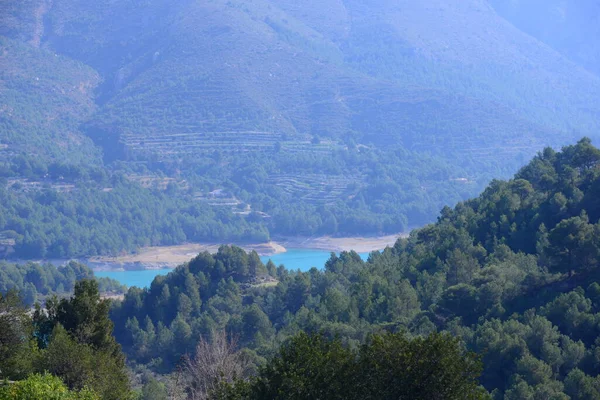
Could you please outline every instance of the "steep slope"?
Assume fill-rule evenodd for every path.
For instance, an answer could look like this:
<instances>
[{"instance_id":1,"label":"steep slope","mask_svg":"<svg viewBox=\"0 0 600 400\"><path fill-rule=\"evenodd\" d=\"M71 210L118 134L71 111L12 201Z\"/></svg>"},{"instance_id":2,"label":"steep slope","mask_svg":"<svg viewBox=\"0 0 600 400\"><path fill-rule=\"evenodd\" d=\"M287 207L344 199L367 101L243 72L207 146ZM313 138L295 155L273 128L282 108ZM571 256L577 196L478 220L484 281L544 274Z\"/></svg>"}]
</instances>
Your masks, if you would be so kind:
<instances>
[{"instance_id":1,"label":"steep slope","mask_svg":"<svg viewBox=\"0 0 600 400\"><path fill-rule=\"evenodd\" d=\"M364 6L351 29L357 29L356 36L347 42L356 56L370 60L363 68L403 81L412 81L424 85L447 88L456 92L499 101L522 113L529 114L529 118L541 124L550 124L566 130L576 127L591 134L598 119L598 112L594 100L600 92L600 80L540 42L520 31L500 17L485 1L429 1L421 2L404 1L396 2L379 1L370 7ZM393 45L392 50L386 58L384 49Z\"/></svg>"}]
</instances>

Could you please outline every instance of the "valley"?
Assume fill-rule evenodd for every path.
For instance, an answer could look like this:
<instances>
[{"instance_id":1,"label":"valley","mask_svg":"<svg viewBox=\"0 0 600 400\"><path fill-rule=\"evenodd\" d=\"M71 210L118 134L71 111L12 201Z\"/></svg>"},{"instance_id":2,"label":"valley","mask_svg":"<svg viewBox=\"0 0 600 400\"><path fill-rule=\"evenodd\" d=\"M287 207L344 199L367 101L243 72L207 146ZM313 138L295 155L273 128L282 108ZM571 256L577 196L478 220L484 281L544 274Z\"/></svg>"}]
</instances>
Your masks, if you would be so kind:
<instances>
[{"instance_id":1,"label":"valley","mask_svg":"<svg viewBox=\"0 0 600 400\"><path fill-rule=\"evenodd\" d=\"M0 220L0 235L16 241L11 257L35 256L66 257L114 256L150 246L168 246L196 242L267 242L278 236L335 236L388 235L434 221L440 208L475 196L491 179L508 177L545 146L557 148L585 136L597 138L600 80L591 64L553 42L551 37L520 30L512 9L485 0L404 2L331 1L322 7L312 4L301 10L291 3L262 0L247 3L217 0L208 4L185 1L175 6L161 0L140 11L134 0L91 5L78 0L29 1L10 5L0 21L0 82L4 89L0 94L0 177L7 180L4 198L6 221ZM72 214L73 204L88 204L94 190L113 191L98 197L125 205L126 215L107 211L99 214L80 209L86 223ZM49 220L59 220L81 233L75 245L60 244L61 230ZM40 193L50 189L61 194L56 201L39 201ZM135 238L120 228L139 220ZM23 215L33 215L44 223L28 225ZM161 212L176 203L176 218ZM96 230L111 239L91 240ZM135 204L133 193L147 202ZM59 174L49 172L60 163Z\"/></svg>"},{"instance_id":2,"label":"valley","mask_svg":"<svg viewBox=\"0 0 600 400\"><path fill-rule=\"evenodd\" d=\"M0 400L133 400L398 400L600 400L600 99L600 7L596 0L304 0L0 0Z\"/></svg>"}]
</instances>

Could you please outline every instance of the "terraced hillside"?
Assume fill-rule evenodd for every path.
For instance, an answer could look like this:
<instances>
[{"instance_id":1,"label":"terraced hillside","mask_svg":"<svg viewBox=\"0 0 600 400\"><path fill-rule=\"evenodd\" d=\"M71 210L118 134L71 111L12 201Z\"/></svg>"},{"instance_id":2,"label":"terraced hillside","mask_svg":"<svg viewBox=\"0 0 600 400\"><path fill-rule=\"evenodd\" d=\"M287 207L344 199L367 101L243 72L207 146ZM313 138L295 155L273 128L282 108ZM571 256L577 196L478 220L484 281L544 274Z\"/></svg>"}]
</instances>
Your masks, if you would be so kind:
<instances>
[{"instance_id":1,"label":"terraced hillside","mask_svg":"<svg viewBox=\"0 0 600 400\"><path fill-rule=\"evenodd\" d=\"M183 1L174 6L163 0L141 9L135 1L89 3L81 0L57 0L46 6L44 1L31 0L13 10L13 19L5 18L3 33L78 59L99 71L104 80L96 96L102 107L84 128L105 150L124 145L123 159L134 153L155 153L165 157L164 145L175 135L188 135L171 150L174 155L192 153L199 148L211 148L204 136L258 131L274 135L315 135L341 138L355 132L358 141L401 144L419 150L424 142L430 150L445 153L455 147L476 157L492 145L526 156L544 145L558 145L573 139L572 133L595 135L600 110L594 101L600 93L600 79L521 31L499 16L487 1L336 1L298 6L289 1L273 2L266 0L243 2L218 0L210 3ZM40 18L23 18L27 10Z\"/></svg>"},{"instance_id":2,"label":"terraced hillside","mask_svg":"<svg viewBox=\"0 0 600 400\"><path fill-rule=\"evenodd\" d=\"M249 224L234 235L266 238L270 234L341 234L395 232L431 221L441 206L473 195L492 178L509 176L544 146L560 147L585 135L597 140L600 129L600 79L596 67L596 44L578 38L594 36L594 3L586 0L575 6L556 1L503 3L492 0L305 0L213 0L209 2L156 0L97 0L0 0L0 175L12 182L42 182L48 165L57 162L103 168L72 177L73 194L81 187L102 188L128 184L162 199L177 195L193 217L198 218L197 206L223 224ZM176 242L201 237L227 238L230 230L211 225L199 233L194 227L171 221L167 239L143 238L144 243ZM29 227L9 221L1 229L29 233ZM550 21L562 21L564 30L548 31ZM210 197L219 190L229 195L223 198ZM27 214L14 207L9 215ZM118 225L124 221L106 221L107 226Z\"/></svg>"},{"instance_id":3,"label":"terraced hillside","mask_svg":"<svg viewBox=\"0 0 600 400\"><path fill-rule=\"evenodd\" d=\"M283 174L281 175L274 175L269 178L269 182L281 188L287 193L313 204L333 204L341 198L354 198L361 188L361 182L364 182L365 177L359 174L353 175L339 175L307 174Z\"/></svg>"},{"instance_id":4,"label":"terraced hillside","mask_svg":"<svg viewBox=\"0 0 600 400\"><path fill-rule=\"evenodd\" d=\"M225 153L230 152L264 151L273 149L275 143L281 140L281 135L274 134L267 132L250 131L245 132L218 132L202 133L196 132L148 135L138 134L125 134L121 139L127 152L136 154L140 153L157 154L161 157L175 157L187 154L213 153L216 149Z\"/></svg>"}]
</instances>

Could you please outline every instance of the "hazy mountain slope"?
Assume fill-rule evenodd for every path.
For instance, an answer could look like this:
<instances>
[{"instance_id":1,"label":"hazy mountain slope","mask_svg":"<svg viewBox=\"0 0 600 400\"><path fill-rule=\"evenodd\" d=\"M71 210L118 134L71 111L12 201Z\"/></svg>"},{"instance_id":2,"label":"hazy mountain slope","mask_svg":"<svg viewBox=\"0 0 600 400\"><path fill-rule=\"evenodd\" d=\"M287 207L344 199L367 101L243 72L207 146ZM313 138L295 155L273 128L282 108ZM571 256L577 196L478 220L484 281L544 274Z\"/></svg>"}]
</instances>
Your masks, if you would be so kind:
<instances>
[{"instance_id":1,"label":"hazy mountain slope","mask_svg":"<svg viewBox=\"0 0 600 400\"><path fill-rule=\"evenodd\" d=\"M92 69L82 64L20 42L0 37L0 143L6 146L0 153L2 159L21 153L28 155L34 154L39 157L67 157L73 161L98 161L100 154L89 139L79 131L79 125L94 112L93 90L101 79Z\"/></svg>"},{"instance_id":2,"label":"hazy mountain slope","mask_svg":"<svg viewBox=\"0 0 600 400\"><path fill-rule=\"evenodd\" d=\"M505 1L501 0L490 0L496 11L520 29L546 43L555 49L595 74L600 76L600 45L597 40L600 35L600 3L594 0L583 0L571 2L556 0Z\"/></svg>"},{"instance_id":3,"label":"hazy mountain slope","mask_svg":"<svg viewBox=\"0 0 600 400\"><path fill-rule=\"evenodd\" d=\"M43 17L50 6L50 2L46 0L23 0L18 2L10 0L0 0L0 35L10 37L17 40L31 44L35 47L39 47L42 34L43 36L44 24Z\"/></svg>"},{"instance_id":4,"label":"hazy mountain slope","mask_svg":"<svg viewBox=\"0 0 600 400\"><path fill-rule=\"evenodd\" d=\"M359 59L355 64L370 72L434 87L443 87L462 93L499 101L527 114L529 118L540 123L555 125L567 130L576 129L593 132L598 120L598 108L594 102L600 92L600 80L540 42L520 31L497 15L485 1L437 1L432 0L423 2L403 1L380 1L371 7L363 7L352 27L359 30L348 42L349 54ZM371 62L364 63L359 58L370 58ZM390 46L394 51L385 55Z\"/></svg>"},{"instance_id":5,"label":"hazy mountain slope","mask_svg":"<svg viewBox=\"0 0 600 400\"><path fill-rule=\"evenodd\" d=\"M479 121L486 125L501 119L513 128L508 136L523 135L521 120L529 119L531 124L592 134L599 117L592 100L600 91L599 81L505 21L483 0L441 2L436 0L422 2L381 0L376 2L330 0L324 4L261 1L200 3L187 1L177 3L125 1L117 3L59 0L51 3L30 1L22 5L31 12L43 13L39 19L25 18L23 11L8 13L24 20L20 32L5 27L5 33L31 41L36 24L43 23L41 44L93 66L105 78L97 99L109 102L94 121L96 135L149 132L154 134L205 131L210 132L256 130L290 134L315 134L338 137L354 130L364 134L364 125L380 127L388 124L380 116L352 106L352 98L377 99L380 86L394 87L394 96L400 103L413 96L417 87L435 88L460 121L470 119L461 111L463 103L471 103ZM419 129L436 130L428 112L412 115L402 129L392 123L381 134L410 142L407 130L420 137ZM465 131L477 140L483 135L467 123L436 136ZM476 101L449 98L443 92L480 99ZM391 109L386 116L405 121ZM503 137L506 129L498 128L496 135Z\"/></svg>"},{"instance_id":6,"label":"hazy mountain slope","mask_svg":"<svg viewBox=\"0 0 600 400\"><path fill-rule=\"evenodd\" d=\"M173 5L165 1L148 3L130 0L116 3L61 0L51 2L27 1L21 6L39 17L25 19L26 12L13 5L3 22L5 34L42 45L91 65L104 77L96 99L105 105L89 125L91 134L105 146L112 146L128 134L172 135L181 133L262 131L273 133L342 137L356 131L360 140L372 141L377 134L396 143L410 143L435 136L434 143L447 143L447 136L465 135L476 142L482 140L509 147L516 136L536 146L564 143L572 131L593 135L597 127L600 111L594 100L600 93L600 80L502 19L485 0L451 1L428 0L423 2L379 0L375 2L334 0L298 5L290 1L274 2L267 0L240 2L219 0L208 3L185 1ZM367 105L378 103L382 96L401 106L385 107L385 114ZM432 114L451 115L456 124L431 118ZM421 102L415 111L414 97L434 98L430 104ZM477 125L496 126L495 131L477 129ZM543 128L556 132L549 135L538 135ZM18 29L14 28L19 17L24 22Z\"/></svg>"},{"instance_id":7,"label":"hazy mountain slope","mask_svg":"<svg viewBox=\"0 0 600 400\"><path fill-rule=\"evenodd\" d=\"M563 135L575 125L581 131L591 133L595 122L595 110L590 112L582 106L600 87L596 79L583 71L569 71L577 68L551 50L520 32L500 18L485 3L471 2L466 5L456 2L439 10L430 9L438 3L416 6L409 2L393 6L384 2L372 8L359 3L334 3L319 13L311 12L310 4L301 9L289 4L270 4L266 1L243 4L218 2L189 3L170 10L160 18L155 38L144 54L125 62L112 79L116 87L123 85L93 121L93 137L135 134L168 135L185 133L262 131L283 134L343 137L350 132L358 132L361 140L400 143L426 142L443 144L465 134L472 140L511 146L515 137L523 139L535 148L564 141ZM390 34L385 43L372 46L369 29L377 33L382 28ZM478 10L483 20L463 32ZM551 135L540 135L543 129L554 130L556 126L564 132ZM430 149L447 151L447 146L434 146ZM479 125L494 126L494 130L480 129ZM423 29L428 23L437 29ZM370 68L370 59L377 65Z\"/></svg>"}]
</instances>

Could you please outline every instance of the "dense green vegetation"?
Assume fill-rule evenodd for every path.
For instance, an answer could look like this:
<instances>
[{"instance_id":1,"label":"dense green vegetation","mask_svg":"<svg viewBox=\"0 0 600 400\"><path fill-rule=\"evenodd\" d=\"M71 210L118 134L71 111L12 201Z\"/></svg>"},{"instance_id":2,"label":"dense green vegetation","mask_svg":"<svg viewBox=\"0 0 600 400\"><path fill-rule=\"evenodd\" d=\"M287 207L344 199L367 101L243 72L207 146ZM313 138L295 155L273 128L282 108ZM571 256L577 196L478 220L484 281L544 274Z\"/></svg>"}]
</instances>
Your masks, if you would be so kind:
<instances>
[{"instance_id":1,"label":"dense green vegetation","mask_svg":"<svg viewBox=\"0 0 600 400\"><path fill-rule=\"evenodd\" d=\"M0 385L0 400L44 400L53 399L76 400L117 399L139 399L148 400L171 399L297 399L315 398L348 399L388 399L408 397L415 399L488 399L487 393L478 385L477 379L481 371L481 361L472 353L464 353L457 340L445 335L432 334L426 338L408 339L403 335L374 336L357 352L342 345L340 339L330 340L320 335L299 334L284 345L277 356L259 370L258 375L250 380L242 380L243 362L241 355L224 336L199 343L194 360L188 358L176 382L168 391L165 385L151 377L146 378L142 390L135 392L129 390L120 348L111 334L112 324L108 318L108 302L99 299L96 281L82 280L76 284L74 296L68 300L51 299L43 310L38 304L32 318L21 305L13 290L0 298L0 378L5 379Z\"/></svg>"},{"instance_id":2,"label":"dense green vegetation","mask_svg":"<svg viewBox=\"0 0 600 400\"><path fill-rule=\"evenodd\" d=\"M455 202L465 197L478 183L452 182L457 170L440 161L426 157L416 159L400 149L394 153L386 153L378 150L354 148L350 150L339 150L327 158L311 155L290 155L280 152L261 164L261 158L254 155L242 155L234 162L223 165L212 158L195 160L203 164L163 163L162 167L168 172L182 171L188 174L189 180L176 182L170 181L162 187L142 188L130 178L135 170L109 173L98 167L84 167L55 162L48 163L23 157L17 158L0 172L5 178L21 176L22 180L0 189L0 198L3 206L0 215L0 238L14 240L14 245L4 256L34 259L47 258L81 257L134 251L143 246L169 245L187 242L255 242L268 241L271 236L290 235L389 233L405 231L410 224L423 224L448 200ZM313 184L310 180L326 180L304 197L299 197L298 187ZM224 198L207 196L215 187L224 190ZM418 178L413 169L417 167L425 178ZM191 169L202 173L202 178L193 176ZM310 173L311 178L303 181L302 173ZM353 177L363 177L366 183L355 181ZM288 174L276 175L282 167ZM282 182L288 186L282 188L277 185ZM228 181L226 185L218 186L221 181Z\"/></svg>"},{"instance_id":3,"label":"dense green vegetation","mask_svg":"<svg viewBox=\"0 0 600 400\"><path fill-rule=\"evenodd\" d=\"M24 400L22 399L33 400L56 399L63 400L100 400L100 397L96 395L93 391L86 389L79 391L70 391L62 381L58 377L47 374L34 374L23 380L10 385L6 384L0 388L0 399L5 400Z\"/></svg>"},{"instance_id":4,"label":"dense green vegetation","mask_svg":"<svg viewBox=\"0 0 600 400\"><path fill-rule=\"evenodd\" d=\"M97 281L92 280L81 280L75 285L73 298L59 300L55 298L47 300L43 308L38 304L33 315L22 305L15 291L0 296L0 378L4 380L22 380L5 388L0 388L1 399L28 398L33 400L55 398L93 399L97 398L123 400L131 398L132 394L121 348L112 335L113 325L109 318L110 300L100 300ZM63 382L72 392L66 392ZM40 372L53 375L39 376ZM31 397L18 397L27 395Z\"/></svg>"},{"instance_id":5,"label":"dense green vegetation","mask_svg":"<svg viewBox=\"0 0 600 400\"><path fill-rule=\"evenodd\" d=\"M256 254L233 247L222 247L216 255L201 254L168 275L156 278L149 289L132 288L112 312L116 335L130 359L164 372L172 371L182 355L192 351L198 339L222 328L237 336L252 364L260 365L277 354L278 346L301 331L320 332L328 338L337 337L350 348L360 347L371 335L386 331L406 333L415 337L446 331L460 338L464 347L483 356L481 383L495 398L516 399L529 398L600 399L599 382L600 364L597 355L600 310L597 255L600 248L598 189L600 182L600 152L585 139L558 152L546 148L510 181L494 181L479 197L442 210L438 222L413 232L409 238L399 240L392 249L372 253L366 263L354 252L333 255L321 271L293 272L272 264L262 265Z\"/></svg>"},{"instance_id":6,"label":"dense green vegetation","mask_svg":"<svg viewBox=\"0 0 600 400\"><path fill-rule=\"evenodd\" d=\"M124 0L28 0L3 2L0 17L0 257L24 259L67 258L135 252L139 247L193 242L260 242L279 235L340 235L394 233L431 222L443 204L455 204L478 192L493 177L507 177L543 146L561 146L574 137L599 133L600 61L597 42L599 10L595 2L460 0L305 1L301 7L291 0L185 2ZM53 391L65 398L127 399L132 396L121 346L129 358L144 399L173 396L179 371L189 372L181 385L184 398L196 390L210 394L221 377L216 395L224 398L377 397L420 396L485 397L476 380L496 399L600 399L600 151L585 139L558 152L547 147L509 181L494 180L479 197L443 209L437 221L363 262L355 252L334 253L323 269L303 273L261 262L257 254L224 245L215 256L204 252L145 289L133 288L112 308L109 321L109 301L100 300L99 291L123 291L115 282L90 280L94 275L82 265L0 264L0 378L20 381L0 388L0 395L10 398ZM202 364L202 350L222 340L225 331L238 339L233 368L197 378L192 370ZM415 353L425 352L440 362L409 369ZM483 364L481 374L471 352L480 354ZM27 306L43 301L31 316ZM304 373L317 365L319 374Z\"/></svg>"},{"instance_id":7,"label":"dense green vegetation","mask_svg":"<svg viewBox=\"0 0 600 400\"><path fill-rule=\"evenodd\" d=\"M298 273L270 263L263 265L256 253L225 245L216 254L202 253L166 276L158 276L148 289L131 288L109 313L109 302L100 300L96 281L84 280L75 285L72 299L49 299L30 316L12 291L0 297L0 370L4 379L25 380L7 388L37 387L54 378L31 375L48 371L73 391L91 390L104 398L123 398L131 394L120 345L135 369L142 399L188 398L201 392L222 399L270 398L291 399L311 397L319 393L328 398L435 398L485 398L504 399L600 399L600 363L597 338L600 331L600 264L600 210L597 193L600 187L600 150L584 139L557 152L547 148L508 181L493 181L479 197L442 210L437 222L418 230L381 252L373 252L365 263L355 252L334 253L322 269ZM73 263L60 271L64 277L86 272Z\"/></svg>"},{"instance_id":8,"label":"dense green vegetation","mask_svg":"<svg viewBox=\"0 0 600 400\"><path fill-rule=\"evenodd\" d=\"M56 258L83 257L101 254L117 254L123 251L133 251L142 246L175 244L187 241L218 240L249 240L260 241L268 239L268 230L259 224L252 224L242 217L226 212L221 215L209 206L167 193L150 191L133 184L116 180L109 191L104 191L95 186L80 185L77 190L69 193L60 193L50 188L32 192L21 192L0 188L3 210L0 222L3 228L3 236L14 239L13 251L8 256L37 259L47 257Z\"/></svg>"},{"instance_id":9,"label":"dense green vegetation","mask_svg":"<svg viewBox=\"0 0 600 400\"><path fill-rule=\"evenodd\" d=\"M71 261L66 265L58 267L48 264L28 263L24 265L12 264L0 260L0 293L5 294L12 290L17 291L25 304L30 306L36 303L54 295L61 296L69 295L73 292L76 282L83 279L94 279L94 272L86 265ZM96 278L101 294L122 294L127 288L111 278Z\"/></svg>"},{"instance_id":10,"label":"dense green vegetation","mask_svg":"<svg viewBox=\"0 0 600 400\"><path fill-rule=\"evenodd\" d=\"M434 399L459 400L489 399L488 395L478 384L477 379L481 370L480 363L473 354L464 355L456 340L446 335L433 334L425 338L407 339L402 334L390 334L373 337L357 351L344 347L339 339L330 340L318 335L299 334L281 347L278 355L259 371L258 375L249 381L238 380L231 384L217 388L217 399L314 399L319 398L344 400L357 399L403 399L426 400Z\"/></svg>"}]
</instances>

